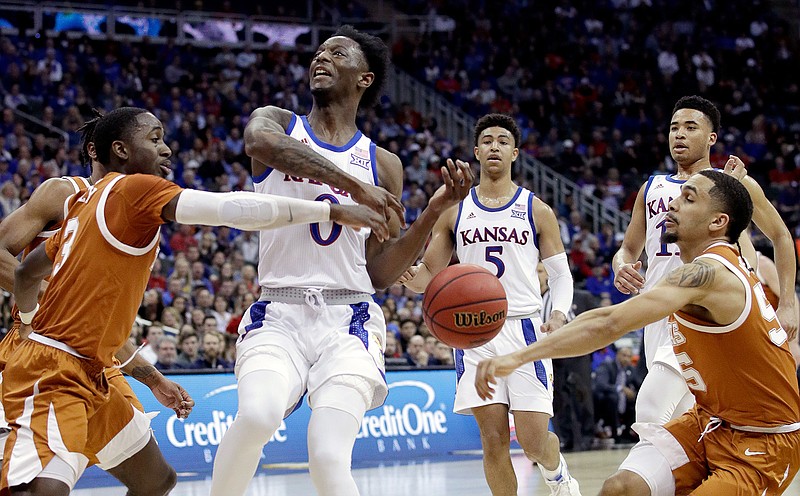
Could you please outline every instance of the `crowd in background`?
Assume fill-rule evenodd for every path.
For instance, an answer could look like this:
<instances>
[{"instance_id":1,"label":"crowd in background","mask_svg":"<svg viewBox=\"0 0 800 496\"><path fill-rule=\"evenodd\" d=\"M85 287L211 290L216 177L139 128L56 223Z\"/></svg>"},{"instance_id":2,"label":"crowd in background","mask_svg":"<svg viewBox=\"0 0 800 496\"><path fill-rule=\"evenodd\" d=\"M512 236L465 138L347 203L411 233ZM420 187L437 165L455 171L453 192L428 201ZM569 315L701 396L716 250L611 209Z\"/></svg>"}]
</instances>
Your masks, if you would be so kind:
<instances>
[{"instance_id":1,"label":"crowd in background","mask_svg":"<svg viewBox=\"0 0 800 496\"><path fill-rule=\"evenodd\" d=\"M798 59L797 42L786 23L756 2L733 1L736 7L708 2L584 1L505 2L495 10L482 2L402 1L395 4L414 13L449 15L461 28L402 38L393 45L394 62L475 115L491 111L513 114L524 134L520 149L578 182L584 194L598 196L607 205L630 211L638 188L650 173L675 170L667 145L667 122L675 99L686 94L702 94L719 104L724 126L712 151L712 164L722 165L731 153L740 156L763 185L795 236L800 236L800 96L791 69ZM276 48L262 51L139 43L61 37L0 37L0 218L16 210L46 178L89 173L80 156L80 127L95 107L105 112L125 104L147 108L165 123L166 140L173 151L173 180L181 186L214 191L252 190L249 162L244 152L243 130L253 109L274 104L304 114L312 107L307 74L309 55ZM237 326L245 309L258 298L258 235L226 228L167 227L162 230L161 250L130 339L146 344L141 353L160 369L231 369ZM474 161L471 136L452 142L445 137L432 116L421 114L409 104L384 99L378 107L361 112L358 123L364 134L400 157L406 169L403 197L408 225L414 222L440 183L439 168L446 158ZM603 307L625 298L613 288L610 261L623 237L608 224L595 233L571 199L555 206L576 283ZM386 359L389 366L452 366L452 350L430 334L422 319L420 296L395 286L376 294L388 323ZM67 141L19 118L16 109L67 132ZM616 360L613 347L596 354L593 369Z\"/></svg>"}]
</instances>

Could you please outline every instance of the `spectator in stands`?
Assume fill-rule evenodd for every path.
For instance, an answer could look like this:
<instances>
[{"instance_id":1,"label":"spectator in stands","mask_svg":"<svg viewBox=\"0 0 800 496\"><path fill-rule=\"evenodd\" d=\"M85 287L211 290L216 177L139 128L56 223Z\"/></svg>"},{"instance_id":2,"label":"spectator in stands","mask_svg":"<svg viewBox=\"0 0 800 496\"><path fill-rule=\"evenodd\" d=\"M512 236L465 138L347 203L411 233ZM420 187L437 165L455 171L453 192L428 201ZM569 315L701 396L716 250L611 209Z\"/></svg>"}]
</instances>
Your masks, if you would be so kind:
<instances>
[{"instance_id":1,"label":"spectator in stands","mask_svg":"<svg viewBox=\"0 0 800 496\"><path fill-rule=\"evenodd\" d=\"M176 362L181 368L193 368L195 363L199 357L199 341L197 333L190 327L186 330L182 329L179 339L179 344L180 350Z\"/></svg>"},{"instance_id":2,"label":"spectator in stands","mask_svg":"<svg viewBox=\"0 0 800 496\"><path fill-rule=\"evenodd\" d=\"M228 301L222 295L213 297L213 307L209 314L215 319L216 325L216 329L220 332L224 334L231 319L231 314L228 310Z\"/></svg>"},{"instance_id":3,"label":"spectator in stands","mask_svg":"<svg viewBox=\"0 0 800 496\"><path fill-rule=\"evenodd\" d=\"M632 351L630 347L622 347L617 350L615 359L603 361L594 372L593 391L596 417L603 427L608 427L611 435L618 442L632 442L636 440L631 428L635 417L635 402L638 389L637 377L632 366Z\"/></svg>"},{"instance_id":4,"label":"spectator in stands","mask_svg":"<svg viewBox=\"0 0 800 496\"><path fill-rule=\"evenodd\" d=\"M409 318L404 318L406 319L401 320L399 325L400 329L400 338L401 344L404 349L408 350L409 342L413 336L418 335L418 326L416 322Z\"/></svg>"},{"instance_id":5,"label":"spectator in stands","mask_svg":"<svg viewBox=\"0 0 800 496\"><path fill-rule=\"evenodd\" d=\"M406 360L408 365L416 367L426 366L427 364L428 356L424 349L425 339L419 335L412 335L406 347L406 352L402 355Z\"/></svg>"},{"instance_id":6,"label":"spectator in stands","mask_svg":"<svg viewBox=\"0 0 800 496\"><path fill-rule=\"evenodd\" d=\"M174 329L173 333L176 333L182 328L183 324L183 318L179 311L173 307L167 307L162 311L160 319L164 327L168 327Z\"/></svg>"},{"instance_id":7,"label":"spectator in stands","mask_svg":"<svg viewBox=\"0 0 800 496\"><path fill-rule=\"evenodd\" d=\"M158 360L158 342L164 334L161 322L155 321L144 327L142 337L147 341L147 345L138 353L150 363L153 364Z\"/></svg>"},{"instance_id":8,"label":"spectator in stands","mask_svg":"<svg viewBox=\"0 0 800 496\"><path fill-rule=\"evenodd\" d=\"M438 365L447 366L454 366L454 355L453 348L442 342L438 341L437 342L434 349L433 355L438 362Z\"/></svg>"},{"instance_id":9,"label":"spectator in stands","mask_svg":"<svg viewBox=\"0 0 800 496\"><path fill-rule=\"evenodd\" d=\"M157 349L157 360L154 365L156 369L163 371L168 370L174 370L182 368L177 362L177 342L174 336L170 335L164 335L158 340Z\"/></svg>"},{"instance_id":10,"label":"spectator in stands","mask_svg":"<svg viewBox=\"0 0 800 496\"><path fill-rule=\"evenodd\" d=\"M398 358L402 356L398 349L398 341L394 333L390 332L387 332L386 337L386 344L384 350L384 358Z\"/></svg>"},{"instance_id":11,"label":"spectator in stands","mask_svg":"<svg viewBox=\"0 0 800 496\"><path fill-rule=\"evenodd\" d=\"M200 355L193 364L193 368L202 369L232 369L234 364L222 358L225 347L225 338L222 334L216 330L216 322L213 329L206 331L203 335L202 344L203 348Z\"/></svg>"}]
</instances>

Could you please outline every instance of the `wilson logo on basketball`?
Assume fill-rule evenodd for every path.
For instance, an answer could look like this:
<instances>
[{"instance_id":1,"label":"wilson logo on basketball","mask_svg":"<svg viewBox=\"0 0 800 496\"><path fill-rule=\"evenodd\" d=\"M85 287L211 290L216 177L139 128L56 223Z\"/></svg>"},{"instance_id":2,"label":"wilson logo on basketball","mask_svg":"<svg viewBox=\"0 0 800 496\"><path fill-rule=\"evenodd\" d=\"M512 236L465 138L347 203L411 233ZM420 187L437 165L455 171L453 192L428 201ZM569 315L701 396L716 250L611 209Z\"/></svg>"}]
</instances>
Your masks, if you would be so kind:
<instances>
[{"instance_id":1,"label":"wilson logo on basketball","mask_svg":"<svg viewBox=\"0 0 800 496\"><path fill-rule=\"evenodd\" d=\"M454 323L457 328L469 328L480 327L502 321L505 317L505 311L501 311L491 314L485 311L475 312L453 312Z\"/></svg>"}]
</instances>

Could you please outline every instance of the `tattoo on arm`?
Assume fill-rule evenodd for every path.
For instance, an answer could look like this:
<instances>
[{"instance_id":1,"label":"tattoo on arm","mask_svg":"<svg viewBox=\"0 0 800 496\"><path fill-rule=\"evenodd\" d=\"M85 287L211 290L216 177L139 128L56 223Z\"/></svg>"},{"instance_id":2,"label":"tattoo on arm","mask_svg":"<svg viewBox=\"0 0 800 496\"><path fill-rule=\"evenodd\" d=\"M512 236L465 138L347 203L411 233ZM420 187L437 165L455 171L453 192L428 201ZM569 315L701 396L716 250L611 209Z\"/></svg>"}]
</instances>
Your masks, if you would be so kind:
<instances>
[{"instance_id":1,"label":"tattoo on arm","mask_svg":"<svg viewBox=\"0 0 800 496\"><path fill-rule=\"evenodd\" d=\"M131 376L138 381L146 385L150 385L158 376L158 370L153 366L149 364L145 366L138 366L134 368L131 372Z\"/></svg>"},{"instance_id":2,"label":"tattoo on arm","mask_svg":"<svg viewBox=\"0 0 800 496\"><path fill-rule=\"evenodd\" d=\"M667 275L667 283L680 287L695 288L708 286L714 281L715 273L714 266L703 260L696 260L693 262L685 265L671 272Z\"/></svg>"}]
</instances>

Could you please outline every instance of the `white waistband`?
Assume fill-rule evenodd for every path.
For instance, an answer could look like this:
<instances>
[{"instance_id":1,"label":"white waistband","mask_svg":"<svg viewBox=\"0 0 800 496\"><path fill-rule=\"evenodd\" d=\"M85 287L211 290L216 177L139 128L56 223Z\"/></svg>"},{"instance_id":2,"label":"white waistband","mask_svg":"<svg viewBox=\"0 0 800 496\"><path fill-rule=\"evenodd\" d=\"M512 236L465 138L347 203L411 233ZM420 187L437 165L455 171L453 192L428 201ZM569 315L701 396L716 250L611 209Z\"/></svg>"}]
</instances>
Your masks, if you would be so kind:
<instances>
[{"instance_id":1,"label":"white waistband","mask_svg":"<svg viewBox=\"0 0 800 496\"><path fill-rule=\"evenodd\" d=\"M31 332L27 338L42 344L56 348L72 355L78 358L84 359L88 359L88 357L82 355L70 346L48 337L40 335L35 332Z\"/></svg>"},{"instance_id":2,"label":"white waistband","mask_svg":"<svg viewBox=\"0 0 800 496\"><path fill-rule=\"evenodd\" d=\"M773 427L766 427L744 426L734 425L730 424L730 428L736 430L748 432L773 434L790 433L800 430L800 422Z\"/></svg>"},{"instance_id":3,"label":"white waistband","mask_svg":"<svg viewBox=\"0 0 800 496\"><path fill-rule=\"evenodd\" d=\"M373 301L371 295L367 293L341 289L304 288L296 287L290 287L286 288L262 288L260 300L294 304L308 304L313 306L317 304L328 304L337 305L354 304L364 302Z\"/></svg>"}]
</instances>

